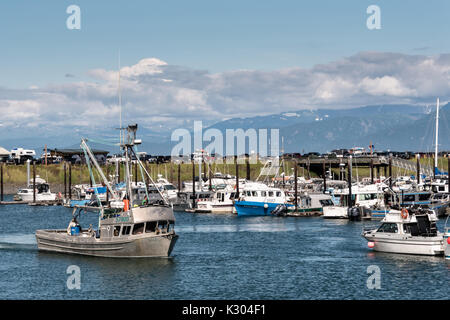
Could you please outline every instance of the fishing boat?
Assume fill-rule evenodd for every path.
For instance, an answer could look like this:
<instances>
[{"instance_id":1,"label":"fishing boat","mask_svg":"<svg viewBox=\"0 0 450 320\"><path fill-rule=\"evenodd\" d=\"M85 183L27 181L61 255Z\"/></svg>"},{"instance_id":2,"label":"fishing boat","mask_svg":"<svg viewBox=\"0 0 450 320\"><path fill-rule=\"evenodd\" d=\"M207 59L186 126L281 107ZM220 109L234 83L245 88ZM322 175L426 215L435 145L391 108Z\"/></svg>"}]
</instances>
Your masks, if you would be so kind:
<instances>
[{"instance_id":1,"label":"fishing boat","mask_svg":"<svg viewBox=\"0 0 450 320\"><path fill-rule=\"evenodd\" d=\"M398 210L387 213L381 224L378 228L363 231L362 235L368 242L368 246L375 251L394 253L425 255L441 255L444 253L443 242L443 234L438 231L436 226L437 216L432 210L419 208L403 208L402 211Z\"/></svg>"},{"instance_id":2,"label":"fishing boat","mask_svg":"<svg viewBox=\"0 0 450 320\"><path fill-rule=\"evenodd\" d=\"M166 202L153 204L139 202L133 194L130 173L131 169L130 164L132 155L136 156L134 146L142 142L136 138L137 124L127 126L128 136L120 144L124 152L126 160L125 164L126 194L122 201L117 192L106 178L84 138L80 146L84 150L91 178L95 182L90 163L92 161L107 188L107 192L112 196L105 206L98 199L98 207L75 207L72 213L73 217L67 229L47 230L36 230L36 237L39 250L45 251L102 257L127 258L162 257L167 257L171 254L178 237L174 230L175 218L172 207ZM99 214L98 228L94 229L92 225L83 229L78 221L83 211L93 211ZM138 157L138 163L144 180L143 171L151 181L151 178Z\"/></svg>"},{"instance_id":3,"label":"fishing boat","mask_svg":"<svg viewBox=\"0 0 450 320\"><path fill-rule=\"evenodd\" d=\"M288 203L285 192L279 188L270 187L262 183L247 183L238 200L235 201L234 205L238 216L255 216L278 215L281 213L286 213L293 205Z\"/></svg>"}]
</instances>

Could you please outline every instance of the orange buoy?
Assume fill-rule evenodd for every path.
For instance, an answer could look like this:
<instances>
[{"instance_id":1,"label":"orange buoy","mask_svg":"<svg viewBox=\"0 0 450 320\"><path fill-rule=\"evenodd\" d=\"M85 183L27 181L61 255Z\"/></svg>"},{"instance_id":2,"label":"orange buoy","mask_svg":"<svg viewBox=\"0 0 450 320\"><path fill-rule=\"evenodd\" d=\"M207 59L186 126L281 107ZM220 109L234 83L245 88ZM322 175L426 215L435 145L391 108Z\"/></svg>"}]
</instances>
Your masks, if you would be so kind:
<instances>
[{"instance_id":1,"label":"orange buoy","mask_svg":"<svg viewBox=\"0 0 450 320\"><path fill-rule=\"evenodd\" d=\"M408 217L408 210L405 208L404 207L401 211L401 216L404 220L405 219Z\"/></svg>"},{"instance_id":2,"label":"orange buoy","mask_svg":"<svg viewBox=\"0 0 450 320\"><path fill-rule=\"evenodd\" d=\"M369 243L368 241L368 246L369 248L373 248L375 244L375 243L370 241Z\"/></svg>"},{"instance_id":3,"label":"orange buoy","mask_svg":"<svg viewBox=\"0 0 450 320\"><path fill-rule=\"evenodd\" d=\"M450 237L447 237L447 242L450 246Z\"/></svg>"},{"instance_id":4,"label":"orange buoy","mask_svg":"<svg viewBox=\"0 0 450 320\"><path fill-rule=\"evenodd\" d=\"M129 207L129 201L128 199L124 199L123 201L124 205L123 209L126 213L128 211Z\"/></svg>"}]
</instances>

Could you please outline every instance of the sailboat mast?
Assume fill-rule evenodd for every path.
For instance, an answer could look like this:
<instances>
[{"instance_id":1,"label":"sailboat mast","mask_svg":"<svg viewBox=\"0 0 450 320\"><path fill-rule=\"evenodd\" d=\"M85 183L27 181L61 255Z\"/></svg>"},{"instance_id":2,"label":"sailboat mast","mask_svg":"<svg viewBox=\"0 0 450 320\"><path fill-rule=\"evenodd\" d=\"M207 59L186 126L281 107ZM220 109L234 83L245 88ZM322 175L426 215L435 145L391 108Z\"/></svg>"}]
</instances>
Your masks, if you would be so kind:
<instances>
[{"instance_id":1,"label":"sailboat mast","mask_svg":"<svg viewBox=\"0 0 450 320\"><path fill-rule=\"evenodd\" d=\"M121 67L120 62L120 50L119 50L118 69L118 90L119 106L119 110L120 116L119 114L120 119L119 128L120 135L119 137L120 141L119 145L123 144L122 143L122 129L121 131L122 125L122 112L121 95L120 76L120 71Z\"/></svg>"},{"instance_id":2,"label":"sailboat mast","mask_svg":"<svg viewBox=\"0 0 450 320\"><path fill-rule=\"evenodd\" d=\"M439 98L437 98L437 102L436 117L436 129L435 146L435 173L438 166L438 141L439 123Z\"/></svg>"}]
</instances>

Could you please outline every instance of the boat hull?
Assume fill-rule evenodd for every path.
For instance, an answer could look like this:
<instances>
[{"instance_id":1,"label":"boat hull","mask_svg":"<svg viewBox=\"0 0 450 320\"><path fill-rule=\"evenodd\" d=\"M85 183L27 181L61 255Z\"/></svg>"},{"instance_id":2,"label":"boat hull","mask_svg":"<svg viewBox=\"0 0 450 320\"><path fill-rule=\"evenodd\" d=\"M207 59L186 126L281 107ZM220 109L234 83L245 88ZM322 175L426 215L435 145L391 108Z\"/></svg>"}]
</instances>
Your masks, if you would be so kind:
<instances>
[{"instance_id":1,"label":"boat hull","mask_svg":"<svg viewBox=\"0 0 450 320\"><path fill-rule=\"evenodd\" d=\"M176 234L132 236L125 239L114 240L106 240L84 235L76 236L72 236L67 234L66 230L39 230L35 232L39 251L45 251L101 257L118 258L135 258L158 257L169 257L178 238Z\"/></svg>"},{"instance_id":2,"label":"boat hull","mask_svg":"<svg viewBox=\"0 0 450 320\"><path fill-rule=\"evenodd\" d=\"M323 218L328 219L348 219L348 209L347 207L333 206L328 206L323 208Z\"/></svg>"},{"instance_id":3,"label":"boat hull","mask_svg":"<svg viewBox=\"0 0 450 320\"><path fill-rule=\"evenodd\" d=\"M412 237L407 237L403 235L390 234L382 235L370 233L366 233L362 236L369 242L373 242L373 250L381 252L405 254L424 255L432 255L430 256L441 255L444 253L443 242L443 236L429 237L422 237L418 236Z\"/></svg>"},{"instance_id":4,"label":"boat hull","mask_svg":"<svg viewBox=\"0 0 450 320\"><path fill-rule=\"evenodd\" d=\"M238 216L265 216L272 215L272 211L279 205L283 203L265 203L261 202L243 201L236 201L234 206L237 212ZM293 205L286 204L282 204L287 206L289 210Z\"/></svg>"},{"instance_id":5,"label":"boat hull","mask_svg":"<svg viewBox=\"0 0 450 320\"><path fill-rule=\"evenodd\" d=\"M52 193L36 193L35 197L36 202L45 201L55 201L57 197L56 194ZM27 193L25 194L19 193L18 192L17 197L21 199L21 201L32 202L33 200L33 193Z\"/></svg>"},{"instance_id":6,"label":"boat hull","mask_svg":"<svg viewBox=\"0 0 450 320\"><path fill-rule=\"evenodd\" d=\"M445 259L450 260L450 246L449 241L450 237L450 233L446 232L444 235L444 251Z\"/></svg>"}]
</instances>

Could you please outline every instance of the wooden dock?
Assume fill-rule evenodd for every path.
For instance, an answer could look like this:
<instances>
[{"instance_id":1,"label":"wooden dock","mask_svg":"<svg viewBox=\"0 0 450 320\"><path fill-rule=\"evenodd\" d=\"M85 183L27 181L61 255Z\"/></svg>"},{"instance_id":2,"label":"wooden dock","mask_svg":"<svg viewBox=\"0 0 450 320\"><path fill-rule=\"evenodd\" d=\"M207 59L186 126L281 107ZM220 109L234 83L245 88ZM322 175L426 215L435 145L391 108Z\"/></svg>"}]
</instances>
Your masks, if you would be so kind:
<instances>
[{"instance_id":1,"label":"wooden dock","mask_svg":"<svg viewBox=\"0 0 450 320\"><path fill-rule=\"evenodd\" d=\"M26 204L30 206L49 206L62 205L62 203L60 200L56 200L54 201L39 201L35 202L25 201L0 201L0 205L15 205Z\"/></svg>"}]
</instances>

